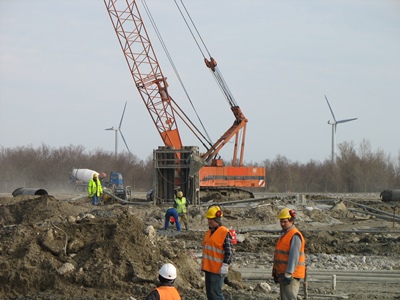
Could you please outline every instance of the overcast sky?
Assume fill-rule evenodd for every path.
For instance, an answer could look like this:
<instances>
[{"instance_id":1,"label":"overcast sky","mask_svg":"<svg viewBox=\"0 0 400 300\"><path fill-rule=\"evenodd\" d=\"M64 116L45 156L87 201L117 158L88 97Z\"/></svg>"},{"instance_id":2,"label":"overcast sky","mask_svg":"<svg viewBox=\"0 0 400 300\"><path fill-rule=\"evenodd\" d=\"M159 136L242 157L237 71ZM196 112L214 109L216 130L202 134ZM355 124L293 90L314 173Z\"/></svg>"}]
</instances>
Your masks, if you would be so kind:
<instances>
[{"instance_id":1,"label":"overcast sky","mask_svg":"<svg viewBox=\"0 0 400 300\"><path fill-rule=\"evenodd\" d=\"M245 162L260 162L281 155L292 161L307 162L312 159L320 162L331 157L331 125L326 124L332 117L324 97L327 95L337 120L355 118L359 120L337 125L337 144L352 141L357 149L364 139L370 142L373 151L381 150L395 158L400 148L400 1L394 0L295 1L257 0L186 0L185 4L206 44L243 112L248 119ZM145 160L162 142L134 84L103 1L85 0L0 0L0 145L4 147L39 146L43 143L52 147L82 145L89 151L101 149L114 153L114 132L104 129L118 125L125 102L128 101L122 131L132 153ZM220 92L187 30L172 0L146 0L199 115L214 142L232 125L234 119L229 106ZM190 115L194 115L149 22L145 21L164 74L168 79L171 95ZM185 145L200 145L180 123L182 139ZM227 145L222 153L224 159L231 159L232 145ZM120 137L118 151L127 151Z\"/></svg>"}]
</instances>

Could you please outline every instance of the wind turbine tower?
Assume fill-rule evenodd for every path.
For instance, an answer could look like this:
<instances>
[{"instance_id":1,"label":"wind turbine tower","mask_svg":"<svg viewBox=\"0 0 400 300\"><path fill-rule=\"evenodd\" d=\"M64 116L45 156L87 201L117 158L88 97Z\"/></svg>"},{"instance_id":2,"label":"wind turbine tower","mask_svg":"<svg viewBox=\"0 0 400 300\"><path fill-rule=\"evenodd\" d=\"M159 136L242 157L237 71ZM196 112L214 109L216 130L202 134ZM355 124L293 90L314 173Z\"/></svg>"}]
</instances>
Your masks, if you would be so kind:
<instances>
[{"instance_id":1,"label":"wind turbine tower","mask_svg":"<svg viewBox=\"0 0 400 300\"><path fill-rule=\"evenodd\" d=\"M331 148L332 163L335 163L336 159L336 134L337 124L343 123L355 120L359 119L358 118L354 118L341 120L336 120L335 116L327 98L325 94L325 98L331 112L333 119L333 121L329 120L328 123L328 124L332 125L332 150Z\"/></svg>"},{"instance_id":2,"label":"wind turbine tower","mask_svg":"<svg viewBox=\"0 0 400 300\"><path fill-rule=\"evenodd\" d=\"M125 111L127 103L128 102L126 102L124 107L120 122L118 127L113 126L113 127L105 129L106 130L111 130L115 131L115 155L117 158L118 150L118 132L119 132L122 138L129 153L131 153L125 139L121 130L121 127L124 116Z\"/></svg>"}]
</instances>

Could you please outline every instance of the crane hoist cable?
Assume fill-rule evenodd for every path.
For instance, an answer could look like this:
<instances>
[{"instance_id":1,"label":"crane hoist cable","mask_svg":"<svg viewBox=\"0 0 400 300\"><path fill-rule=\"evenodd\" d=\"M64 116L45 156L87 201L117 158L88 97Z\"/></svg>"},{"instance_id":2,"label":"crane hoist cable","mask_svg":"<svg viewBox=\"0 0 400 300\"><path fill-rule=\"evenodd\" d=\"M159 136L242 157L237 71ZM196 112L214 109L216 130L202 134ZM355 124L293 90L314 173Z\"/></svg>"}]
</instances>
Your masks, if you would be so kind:
<instances>
[{"instance_id":1,"label":"crane hoist cable","mask_svg":"<svg viewBox=\"0 0 400 300\"><path fill-rule=\"evenodd\" d=\"M174 0L175 3L191 34L203 57L207 65L210 69L215 79L221 90L231 107L238 106L233 96L222 75L217 66L216 61L212 57L205 43L196 26L185 5L182 0L180 0L183 10L180 7L177 1L178 0ZM210 59L208 60L204 53L206 51ZM204 48L204 52L201 48L200 41ZM185 17L184 12L185 12L187 17ZM191 23L189 25L188 19ZM192 30L191 25L193 28Z\"/></svg>"},{"instance_id":2,"label":"crane hoist cable","mask_svg":"<svg viewBox=\"0 0 400 300\"><path fill-rule=\"evenodd\" d=\"M176 0L174 0L174 1L176 5L192 36L201 53L204 59L206 57L200 45L198 40L197 40L195 35L194 35L193 31L190 26L182 11L182 10ZM211 55L200 34L191 17L182 0L181 1L182 7L183 7L188 19L189 19L196 33L209 57L211 57Z\"/></svg>"},{"instance_id":3,"label":"crane hoist cable","mask_svg":"<svg viewBox=\"0 0 400 300\"><path fill-rule=\"evenodd\" d=\"M210 137L193 103L183 82L176 67L172 58L158 28L154 19L146 2L146 0L141 0L142 3L145 9L146 13L149 18L153 28L154 29L163 49L166 54L169 61L177 77L179 82L183 89L195 113L197 118L201 125L207 138L207 142L211 147L213 144L212 140ZM203 144L208 150L208 147L203 143Z\"/></svg>"}]
</instances>

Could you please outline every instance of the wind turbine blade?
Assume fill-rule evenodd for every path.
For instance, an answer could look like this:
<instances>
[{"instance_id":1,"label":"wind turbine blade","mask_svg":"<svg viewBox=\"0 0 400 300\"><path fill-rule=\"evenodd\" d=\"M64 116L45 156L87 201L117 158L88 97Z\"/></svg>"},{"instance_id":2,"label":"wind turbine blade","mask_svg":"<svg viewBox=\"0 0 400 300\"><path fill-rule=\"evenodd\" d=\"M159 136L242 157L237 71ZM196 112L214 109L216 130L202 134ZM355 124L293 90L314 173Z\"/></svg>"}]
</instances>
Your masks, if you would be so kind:
<instances>
[{"instance_id":1,"label":"wind turbine blade","mask_svg":"<svg viewBox=\"0 0 400 300\"><path fill-rule=\"evenodd\" d=\"M126 100L122 115L119 125L118 129L119 128L121 128L121 126L123 119L126 107L127 103L127 102Z\"/></svg>"},{"instance_id":2,"label":"wind turbine blade","mask_svg":"<svg viewBox=\"0 0 400 300\"><path fill-rule=\"evenodd\" d=\"M125 139L121 130L119 131L124 142L126 146L129 153L131 154L131 152L127 144Z\"/></svg>"},{"instance_id":3,"label":"wind turbine blade","mask_svg":"<svg viewBox=\"0 0 400 300\"><path fill-rule=\"evenodd\" d=\"M325 94L325 98L330 110L334 120L336 123L336 119L332 109L326 96Z\"/></svg>"},{"instance_id":4,"label":"wind turbine blade","mask_svg":"<svg viewBox=\"0 0 400 300\"><path fill-rule=\"evenodd\" d=\"M336 122L337 124L342 123L348 122L351 121L359 119L357 118L351 118L353 119L348 119L340 120Z\"/></svg>"}]
</instances>

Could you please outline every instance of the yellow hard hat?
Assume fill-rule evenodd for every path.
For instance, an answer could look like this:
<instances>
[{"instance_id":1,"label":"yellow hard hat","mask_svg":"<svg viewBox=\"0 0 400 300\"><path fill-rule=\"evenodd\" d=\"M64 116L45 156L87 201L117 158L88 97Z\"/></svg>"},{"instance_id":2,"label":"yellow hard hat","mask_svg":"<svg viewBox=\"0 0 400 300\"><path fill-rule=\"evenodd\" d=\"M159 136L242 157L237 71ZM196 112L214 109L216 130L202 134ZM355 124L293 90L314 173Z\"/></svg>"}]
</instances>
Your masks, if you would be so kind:
<instances>
[{"instance_id":1,"label":"yellow hard hat","mask_svg":"<svg viewBox=\"0 0 400 300\"><path fill-rule=\"evenodd\" d=\"M222 217L223 215L223 214L219 206L210 206L205 215L205 218L209 219L213 219Z\"/></svg>"},{"instance_id":2,"label":"yellow hard hat","mask_svg":"<svg viewBox=\"0 0 400 300\"><path fill-rule=\"evenodd\" d=\"M97 178L98 175L95 173L93 174L93 178Z\"/></svg>"},{"instance_id":3,"label":"yellow hard hat","mask_svg":"<svg viewBox=\"0 0 400 300\"><path fill-rule=\"evenodd\" d=\"M183 196L183 192L182 191L178 191L177 196L178 198L182 198Z\"/></svg>"},{"instance_id":4,"label":"yellow hard hat","mask_svg":"<svg viewBox=\"0 0 400 300\"><path fill-rule=\"evenodd\" d=\"M279 212L278 217L279 220L284 219L290 219L295 218L296 214L294 210L292 209L286 208L284 208Z\"/></svg>"}]
</instances>

